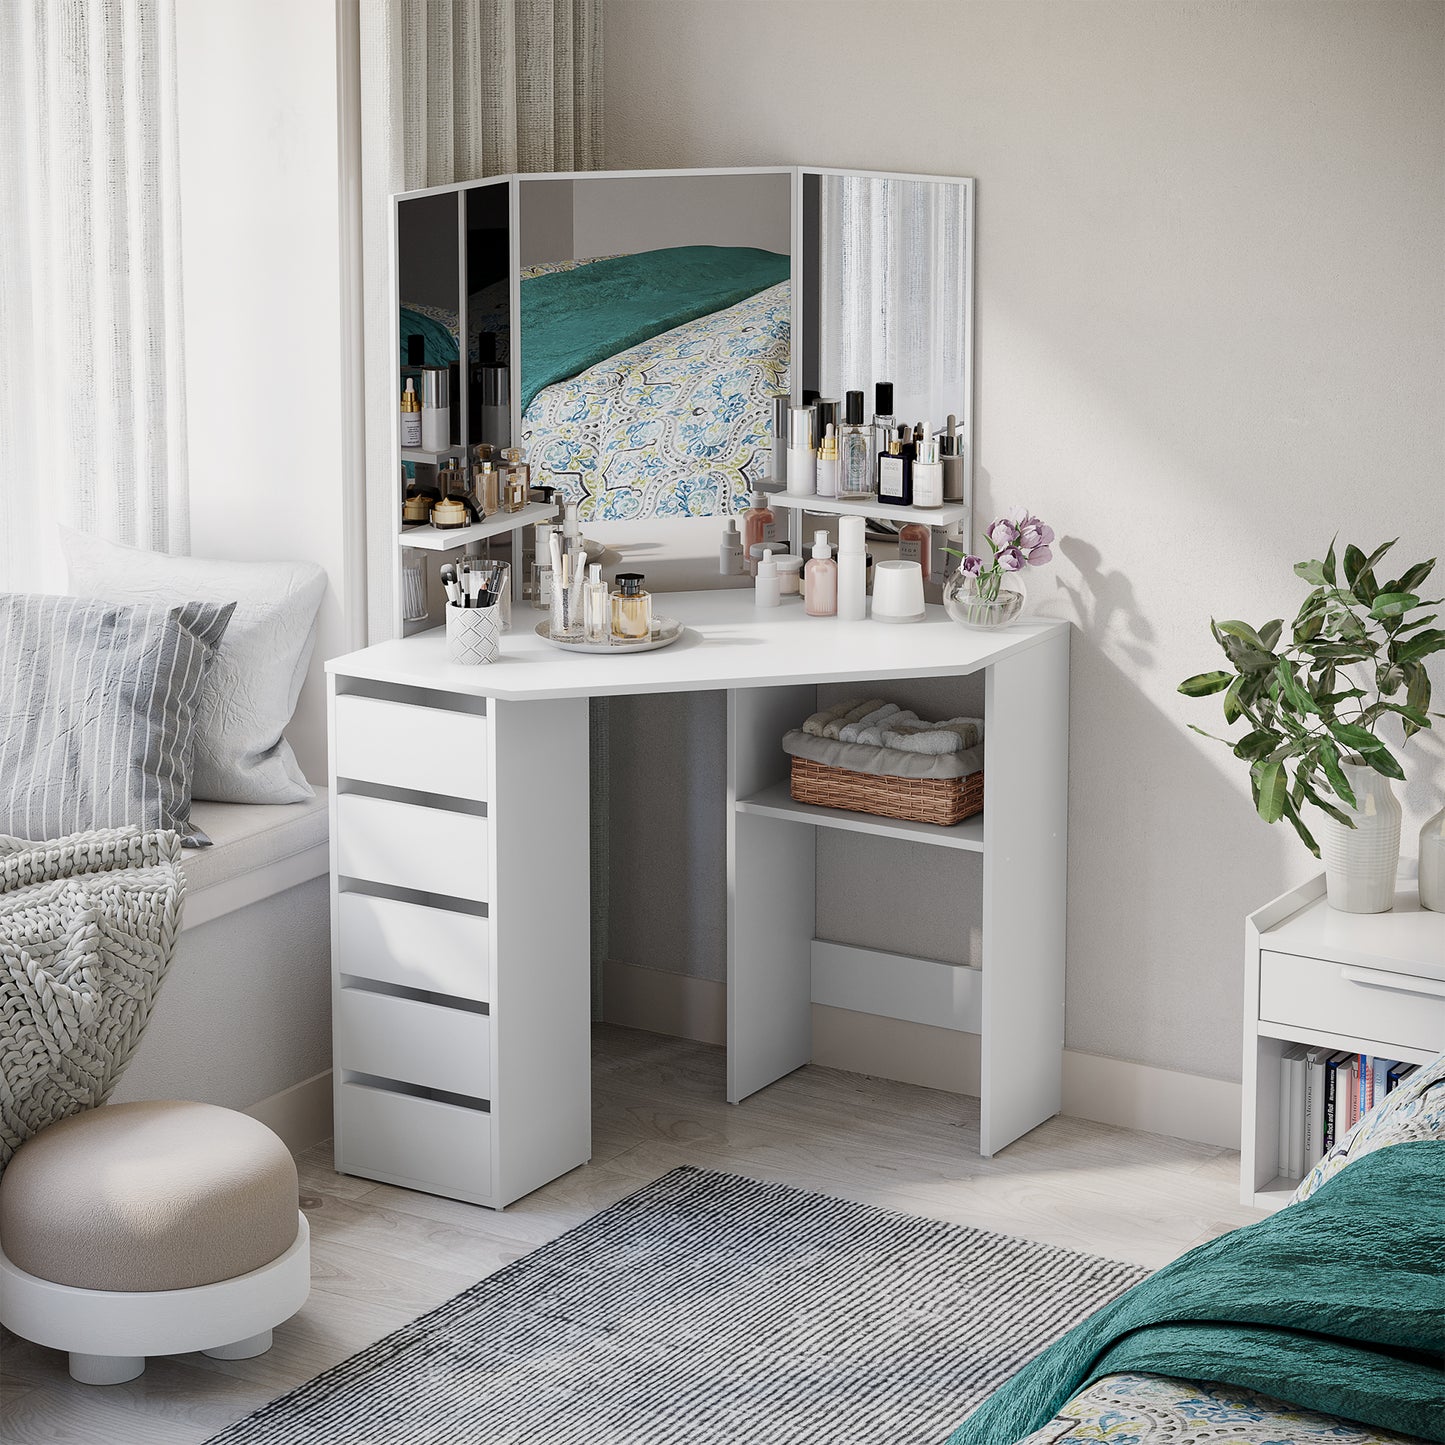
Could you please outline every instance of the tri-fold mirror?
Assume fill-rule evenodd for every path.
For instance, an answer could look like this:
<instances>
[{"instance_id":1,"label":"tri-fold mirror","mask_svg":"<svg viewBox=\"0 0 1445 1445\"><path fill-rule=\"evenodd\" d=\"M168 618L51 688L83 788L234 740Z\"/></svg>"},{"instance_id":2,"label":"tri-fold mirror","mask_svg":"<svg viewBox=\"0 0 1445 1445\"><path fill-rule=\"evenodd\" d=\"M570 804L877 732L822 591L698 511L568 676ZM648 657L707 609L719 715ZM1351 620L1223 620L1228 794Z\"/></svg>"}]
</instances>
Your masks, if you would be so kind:
<instances>
[{"instance_id":1,"label":"tri-fold mirror","mask_svg":"<svg viewBox=\"0 0 1445 1445\"><path fill-rule=\"evenodd\" d=\"M431 450L484 443L525 448L532 475L578 501L582 521L724 515L746 508L749 492L775 476L775 397L841 399L851 390L863 391L871 417L877 382L892 383L895 417L940 432L951 414L967 468L972 458L973 182L793 166L758 169L519 175L400 195L395 200L394 297L399 314L401 379L446 393L445 444L433 429Z\"/></svg>"}]
</instances>

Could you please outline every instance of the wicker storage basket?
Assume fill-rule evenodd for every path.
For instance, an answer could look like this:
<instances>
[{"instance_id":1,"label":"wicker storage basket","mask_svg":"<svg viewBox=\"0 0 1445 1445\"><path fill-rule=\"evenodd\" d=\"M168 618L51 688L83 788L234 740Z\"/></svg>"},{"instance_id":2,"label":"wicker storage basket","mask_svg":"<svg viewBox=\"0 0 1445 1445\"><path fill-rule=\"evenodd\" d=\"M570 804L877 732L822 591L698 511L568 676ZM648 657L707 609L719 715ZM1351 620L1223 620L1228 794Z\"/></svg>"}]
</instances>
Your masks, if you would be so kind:
<instances>
[{"instance_id":1,"label":"wicker storage basket","mask_svg":"<svg viewBox=\"0 0 1445 1445\"><path fill-rule=\"evenodd\" d=\"M982 811L984 800L984 775L982 770L962 778L940 779L917 779L860 773L794 756L791 760L791 797L801 803L867 813L892 818L950 826Z\"/></svg>"}]
</instances>

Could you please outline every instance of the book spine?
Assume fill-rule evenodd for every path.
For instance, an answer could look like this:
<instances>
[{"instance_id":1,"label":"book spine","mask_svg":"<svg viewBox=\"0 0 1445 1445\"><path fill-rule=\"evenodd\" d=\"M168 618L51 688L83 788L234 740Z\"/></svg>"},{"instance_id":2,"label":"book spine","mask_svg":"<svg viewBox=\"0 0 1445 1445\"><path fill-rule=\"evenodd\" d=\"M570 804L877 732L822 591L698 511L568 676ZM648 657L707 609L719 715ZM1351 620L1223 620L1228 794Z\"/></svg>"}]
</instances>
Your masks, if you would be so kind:
<instances>
[{"instance_id":1,"label":"book spine","mask_svg":"<svg viewBox=\"0 0 1445 1445\"><path fill-rule=\"evenodd\" d=\"M1325 1113L1323 1153L1327 1154L1333 1147L1337 1136L1336 1132L1338 1081L1338 1072L1343 1055L1332 1055L1327 1061L1325 1067Z\"/></svg>"},{"instance_id":2,"label":"book spine","mask_svg":"<svg viewBox=\"0 0 1445 1445\"><path fill-rule=\"evenodd\" d=\"M1345 1122L1346 1131L1353 1127L1359 1119L1358 1056L1352 1056L1344 1070L1346 1107Z\"/></svg>"},{"instance_id":3,"label":"book spine","mask_svg":"<svg viewBox=\"0 0 1445 1445\"><path fill-rule=\"evenodd\" d=\"M1303 1176L1305 1165L1305 1122L1304 1118L1306 1066L1303 1048L1297 1048L1290 1062L1291 1074L1291 1121L1288 1177L1297 1178Z\"/></svg>"},{"instance_id":4,"label":"book spine","mask_svg":"<svg viewBox=\"0 0 1445 1445\"><path fill-rule=\"evenodd\" d=\"M1291 1112L1290 1100L1291 1068L1287 1049L1281 1055L1279 1063L1278 1156L1277 1164L1278 1174L1285 1177L1289 1176L1289 1147Z\"/></svg>"}]
</instances>

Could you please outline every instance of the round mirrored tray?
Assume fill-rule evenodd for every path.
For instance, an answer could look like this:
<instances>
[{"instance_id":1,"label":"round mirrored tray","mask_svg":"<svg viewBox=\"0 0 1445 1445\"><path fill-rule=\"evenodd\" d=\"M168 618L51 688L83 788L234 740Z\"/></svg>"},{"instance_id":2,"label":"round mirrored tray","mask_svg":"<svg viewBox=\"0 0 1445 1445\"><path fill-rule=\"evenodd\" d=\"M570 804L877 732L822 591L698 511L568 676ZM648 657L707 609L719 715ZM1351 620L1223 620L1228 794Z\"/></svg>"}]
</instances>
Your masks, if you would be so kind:
<instances>
[{"instance_id":1,"label":"round mirrored tray","mask_svg":"<svg viewBox=\"0 0 1445 1445\"><path fill-rule=\"evenodd\" d=\"M549 621L545 620L536 624L534 630L536 635L559 649L571 652L614 655L618 654L646 652L666 647L678 641L688 630L673 618L653 617L651 636L645 639L623 640L614 638L604 643L596 643L558 639L551 636Z\"/></svg>"}]
</instances>

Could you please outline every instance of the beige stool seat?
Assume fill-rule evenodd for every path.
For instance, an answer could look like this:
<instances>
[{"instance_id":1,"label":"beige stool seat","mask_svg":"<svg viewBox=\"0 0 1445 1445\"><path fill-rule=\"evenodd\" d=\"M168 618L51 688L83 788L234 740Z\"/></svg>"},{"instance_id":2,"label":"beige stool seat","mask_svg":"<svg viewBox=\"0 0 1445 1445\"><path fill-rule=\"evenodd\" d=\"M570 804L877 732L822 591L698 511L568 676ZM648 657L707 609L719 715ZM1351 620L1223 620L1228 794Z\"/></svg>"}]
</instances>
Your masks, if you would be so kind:
<instances>
[{"instance_id":1,"label":"beige stool seat","mask_svg":"<svg viewBox=\"0 0 1445 1445\"><path fill-rule=\"evenodd\" d=\"M287 1260L288 1298L294 1294L298 1268L309 1287L305 1222L298 1214L298 1179L292 1156L269 1128L239 1112L195 1102L146 1101L101 1107L56 1123L21 1145L0 1179L0 1257L5 1267L0 1315L17 1333L71 1350L72 1374L78 1358L114 1354L143 1369L144 1355L172 1351L140 1346L156 1332L137 1328L128 1348L98 1352L26 1331L37 1319L26 1300L36 1295L45 1326L57 1301L139 1301L147 1319L168 1314L167 1303L178 1301L203 1334L180 1348L234 1348L270 1342L270 1329L300 1304L266 1321L266 1330L236 1334L233 1322L251 1318L250 1305L237 1316L227 1286L249 1276L252 1296L268 1268Z\"/></svg>"}]
</instances>

